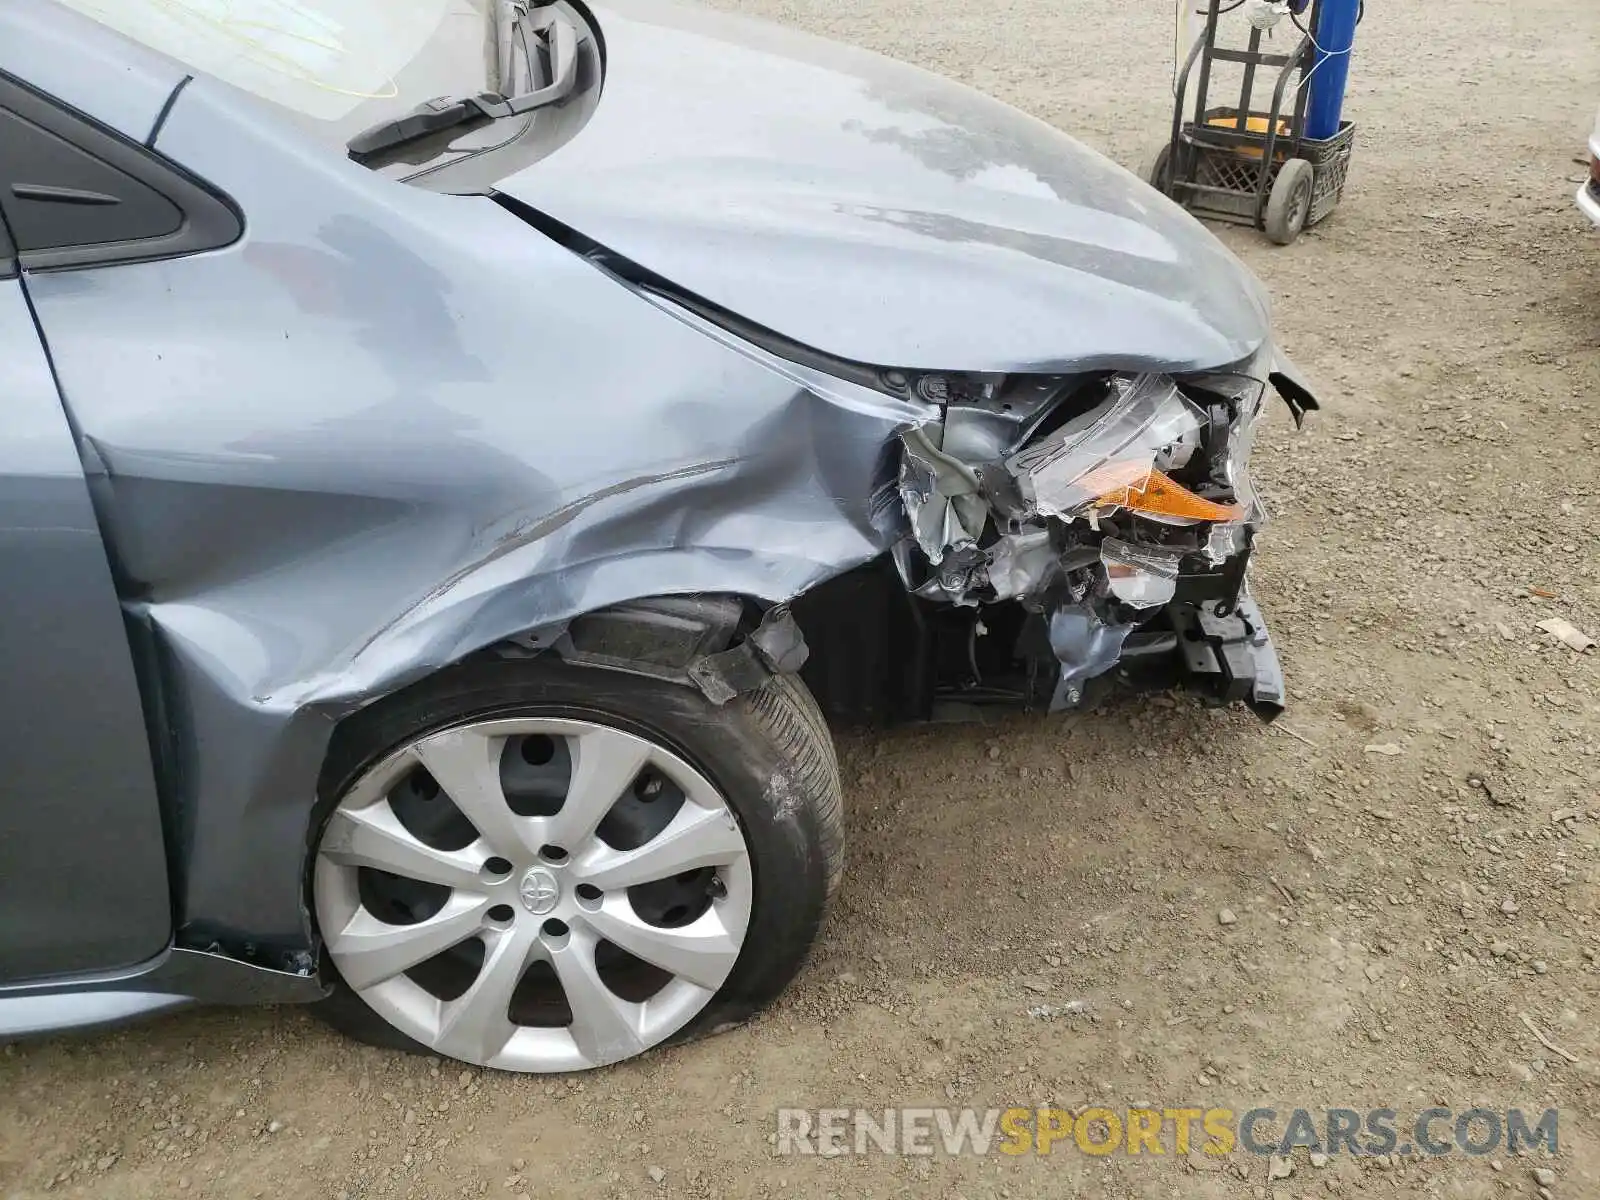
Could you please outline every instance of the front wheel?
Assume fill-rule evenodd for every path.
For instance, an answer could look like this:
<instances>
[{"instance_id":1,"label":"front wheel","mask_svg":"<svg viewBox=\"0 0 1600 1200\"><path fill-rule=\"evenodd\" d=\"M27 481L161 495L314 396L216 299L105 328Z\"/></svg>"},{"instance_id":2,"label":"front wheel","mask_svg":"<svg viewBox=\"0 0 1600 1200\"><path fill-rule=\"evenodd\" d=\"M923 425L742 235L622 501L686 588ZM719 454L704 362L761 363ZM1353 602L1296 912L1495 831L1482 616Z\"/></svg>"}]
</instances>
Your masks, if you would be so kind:
<instances>
[{"instance_id":1,"label":"front wheel","mask_svg":"<svg viewBox=\"0 0 1600 1200\"><path fill-rule=\"evenodd\" d=\"M319 1014L360 1040L513 1071L572 1071L622 1061L662 1044L743 1021L778 994L801 966L842 866L841 794L836 759L822 716L799 681L781 676L719 708L688 687L540 659L479 662L453 670L356 716L343 752L350 765L325 800L311 879L312 900L336 987Z\"/></svg>"}]
</instances>

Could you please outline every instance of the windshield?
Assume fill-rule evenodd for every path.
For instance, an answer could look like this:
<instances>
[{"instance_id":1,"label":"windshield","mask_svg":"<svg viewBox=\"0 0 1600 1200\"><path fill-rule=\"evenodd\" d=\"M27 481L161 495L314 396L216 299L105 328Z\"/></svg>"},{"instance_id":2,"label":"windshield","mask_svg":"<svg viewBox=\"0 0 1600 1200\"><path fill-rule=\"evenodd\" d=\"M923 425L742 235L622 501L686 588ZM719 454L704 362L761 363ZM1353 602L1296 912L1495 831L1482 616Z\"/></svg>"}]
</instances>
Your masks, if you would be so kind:
<instances>
[{"instance_id":1,"label":"windshield","mask_svg":"<svg viewBox=\"0 0 1600 1200\"><path fill-rule=\"evenodd\" d=\"M479 92L493 87L498 75L493 0L59 0L66 5L158 51L285 108L342 142L353 133L400 113L433 96Z\"/></svg>"}]
</instances>

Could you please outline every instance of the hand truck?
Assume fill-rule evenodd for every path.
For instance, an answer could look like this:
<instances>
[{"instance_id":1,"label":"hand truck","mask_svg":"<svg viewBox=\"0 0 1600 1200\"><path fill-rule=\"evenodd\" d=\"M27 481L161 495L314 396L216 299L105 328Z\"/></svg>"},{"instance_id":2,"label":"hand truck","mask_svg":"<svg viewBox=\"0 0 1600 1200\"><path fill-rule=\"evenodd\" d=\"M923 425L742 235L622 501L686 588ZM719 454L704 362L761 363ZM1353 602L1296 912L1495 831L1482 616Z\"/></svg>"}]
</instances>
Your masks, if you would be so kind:
<instances>
[{"instance_id":1,"label":"hand truck","mask_svg":"<svg viewBox=\"0 0 1600 1200\"><path fill-rule=\"evenodd\" d=\"M1323 220L1340 203L1356 129L1352 121L1343 121L1334 136L1319 140L1305 136L1306 85L1319 60L1318 48L1313 37L1323 0L1289 0L1295 26L1301 34L1297 47L1287 55L1262 51L1263 30L1253 24L1246 50L1218 46L1218 17L1239 7L1243 0L1188 0L1206 4L1204 30L1194 42L1178 76L1170 140L1153 155L1145 176L1148 182L1199 217L1255 226L1280 246L1293 242L1303 229ZM1237 106L1212 106L1209 99L1215 62L1242 64L1243 78ZM1251 108L1258 70L1278 70L1269 109ZM1199 66L1191 118L1185 119L1190 80ZM1300 26L1299 14L1309 9L1309 25Z\"/></svg>"}]
</instances>

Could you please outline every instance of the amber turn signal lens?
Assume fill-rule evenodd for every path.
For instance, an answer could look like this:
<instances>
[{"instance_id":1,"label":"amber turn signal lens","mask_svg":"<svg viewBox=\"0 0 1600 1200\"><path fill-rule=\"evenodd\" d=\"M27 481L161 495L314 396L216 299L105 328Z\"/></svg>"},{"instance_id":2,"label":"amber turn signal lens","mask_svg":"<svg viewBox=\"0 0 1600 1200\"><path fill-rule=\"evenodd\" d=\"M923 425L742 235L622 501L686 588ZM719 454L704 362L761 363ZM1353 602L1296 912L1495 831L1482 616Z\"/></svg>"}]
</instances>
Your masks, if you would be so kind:
<instances>
[{"instance_id":1,"label":"amber turn signal lens","mask_svg":"<svg viewBox=\"0 0 1600 1200\"><path fill-rule=\"evenodd\" d=\"M1095 501L1095 508L1120 507L1154 516L1213 522L1228 522L1240 520L1246 515L1244 506L1238 504L1224 505L1205 499L1186 489L1158 470L1151 469L1143 479L1105 492Z\"/></svg>"}]
</instances>

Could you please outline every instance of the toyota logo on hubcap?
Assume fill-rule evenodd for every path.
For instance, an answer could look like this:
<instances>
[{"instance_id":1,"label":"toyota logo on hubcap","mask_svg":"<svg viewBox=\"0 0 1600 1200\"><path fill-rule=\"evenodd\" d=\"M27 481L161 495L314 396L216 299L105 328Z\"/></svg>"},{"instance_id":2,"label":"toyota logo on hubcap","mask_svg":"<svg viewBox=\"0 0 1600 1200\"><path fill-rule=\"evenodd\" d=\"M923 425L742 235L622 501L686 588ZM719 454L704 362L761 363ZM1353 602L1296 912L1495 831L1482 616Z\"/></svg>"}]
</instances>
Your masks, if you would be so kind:
<instances>
[{"instance_id":1,"label":"toyota logo on hubcap","mask_svg":"<svg viewBox=\"0 0 1600 1200\"><path fill-rule=\"evenodd\" d=\"M552 874L545 869L535 867L526 873L519 886L519 895L526 909L532 914L542 916L551 912L559 901L561 893L559 885Z\"/></svg>"}]
</instances>

